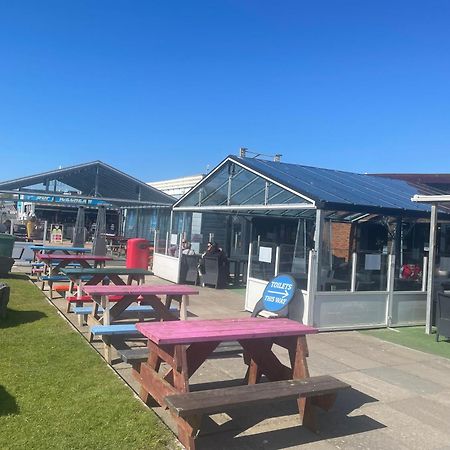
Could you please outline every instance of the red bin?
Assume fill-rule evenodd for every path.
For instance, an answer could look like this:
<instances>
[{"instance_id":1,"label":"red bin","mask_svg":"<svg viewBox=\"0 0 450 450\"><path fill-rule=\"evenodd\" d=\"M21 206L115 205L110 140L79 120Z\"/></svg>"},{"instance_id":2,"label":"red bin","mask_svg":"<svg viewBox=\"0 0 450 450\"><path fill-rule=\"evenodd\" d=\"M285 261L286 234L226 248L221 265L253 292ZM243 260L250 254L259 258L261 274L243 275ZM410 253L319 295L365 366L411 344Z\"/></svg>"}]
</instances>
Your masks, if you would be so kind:
<instances>
[{"instance_id":1,"label":"red bin","mask_svg":"<svg viewBox=\"0 0 450 450\"><path fill-rule=\"evenodd\" d=\"M138 238L134 239L129 239L127 242L126 268L131 268L148 269L149 256L150 250L150 242L145 239Z\"/></svg>"}]
</instances>

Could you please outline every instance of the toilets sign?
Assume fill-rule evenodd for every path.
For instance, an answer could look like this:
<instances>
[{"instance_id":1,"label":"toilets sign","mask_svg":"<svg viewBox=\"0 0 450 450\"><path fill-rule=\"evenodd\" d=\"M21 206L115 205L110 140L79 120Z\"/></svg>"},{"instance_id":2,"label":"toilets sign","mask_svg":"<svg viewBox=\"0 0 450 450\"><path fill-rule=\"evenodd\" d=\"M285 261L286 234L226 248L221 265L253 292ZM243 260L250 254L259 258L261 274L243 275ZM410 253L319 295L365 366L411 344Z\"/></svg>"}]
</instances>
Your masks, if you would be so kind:
<instances>
[{"instance_id":1,"label":"toilets sign","mask_svg":"<svg viewBox=\"0 0 450 450\"><path fill-rule=\"evenodd\" d=\"M288 305L288 304L292 299L296 290L296 284L293 278L288 275L279 275L270 280L263 293L264 309L271 312L275 312L279 311Z\"/></svg>"}]
</instances>

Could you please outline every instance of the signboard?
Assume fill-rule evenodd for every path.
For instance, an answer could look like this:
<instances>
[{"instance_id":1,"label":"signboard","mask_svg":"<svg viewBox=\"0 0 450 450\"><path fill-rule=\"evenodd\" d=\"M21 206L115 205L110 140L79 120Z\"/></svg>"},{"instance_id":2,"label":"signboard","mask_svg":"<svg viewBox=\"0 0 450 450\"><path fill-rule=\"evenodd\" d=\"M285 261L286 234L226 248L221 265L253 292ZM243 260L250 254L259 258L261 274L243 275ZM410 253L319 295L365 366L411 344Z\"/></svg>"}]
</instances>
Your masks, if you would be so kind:
<instances>
[{"instance_id":1,"label":"signboard","mask_svg":"<svg viewBox=\"0 0 450 450\"><path fill-rule=\"evenodd\" d=\"M50 242L53 243L57 243L61 244L63 241L63 226L59 224L51 224L50 229Z\"/></svg>"},{"instance_id":2,"label":"signboard","mask_svg":"<svg viewBox=\"0 0 450 450\"><path fill-rule=\"evenodd\" d=\"M264 262L271 263L272 261L272 248L270 247L262 247L262 245L259 249L259 258L258 258L260 262Z\"/></svg>"},{"instance_id":3,"label":"signboard","mask_svg":"<svg viewBox=\"0 0 450 450\"><path fill-rule=\"evenodd\" d=\"M264 310L275 312L279 311L285 307L292 299L295 294L296 288L295 280L291 276L282 274L275 277L270 280L263 293L263 297Z\"/></svg>"},{"instance_id":4,"label":"signboard","mask_svg":"<svg viewBox=\"0 0 450 450\"><path fill-rule=\"evenodd\" d=\"M99 199L86 199L75 197L64 197L44 195L23 195L23 200L31 202L52 203L66 204L83 205L90 205L94 206L99 205L109 205L109 203Z\"/></svg>"},{"instance_id":5,"label":"signboard","mask_svg":"<svg viewBox=\"0 0 450 450\"><path fill-rule=\"evenodd\" d=\"M379 254L369 254L365 255L365 264L364 269L367 270L381 270L381 255Z\"/></svg>"}]
</instances>

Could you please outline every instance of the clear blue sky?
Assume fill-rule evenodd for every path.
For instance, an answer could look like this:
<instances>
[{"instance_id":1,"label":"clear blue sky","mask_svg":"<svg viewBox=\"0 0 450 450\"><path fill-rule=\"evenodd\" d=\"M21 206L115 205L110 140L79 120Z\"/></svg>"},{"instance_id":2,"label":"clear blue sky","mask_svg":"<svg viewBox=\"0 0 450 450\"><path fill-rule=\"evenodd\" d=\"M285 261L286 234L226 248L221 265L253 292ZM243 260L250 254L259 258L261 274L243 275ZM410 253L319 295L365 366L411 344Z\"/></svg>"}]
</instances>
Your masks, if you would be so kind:
<instances>
[{"instance_id":1,"label":"clear blue sky","mask_svg":"<svg viewBox=\"0 0 450 450\"><path fill-rule=\"evenodd\" d=\"M271 1L260 0L166 1L64 0L0 1L0 147L2 180L99 159L147 182L204 172L241 146L266 154L281 153L286 162L362 172L450 172L450 1L385 0Z\"/></svg>"}]
</instances>

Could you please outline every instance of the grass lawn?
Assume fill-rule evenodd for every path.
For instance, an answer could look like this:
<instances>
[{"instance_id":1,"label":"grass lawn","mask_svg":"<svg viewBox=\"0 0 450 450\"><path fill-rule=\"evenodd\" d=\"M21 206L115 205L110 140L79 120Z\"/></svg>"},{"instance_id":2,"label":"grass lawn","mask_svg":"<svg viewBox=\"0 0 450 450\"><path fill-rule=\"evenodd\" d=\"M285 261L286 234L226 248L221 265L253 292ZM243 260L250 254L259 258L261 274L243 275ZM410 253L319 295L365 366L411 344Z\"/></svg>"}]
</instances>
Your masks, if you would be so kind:
<instances>
[{"instance_id":1,"label":"grass lawn","mask_svg":"<svg viewBox=\"0 0 450 450\"><path fill-rule=\"evenodd\" d=\"M0 320L0 449L153 449L176 448L175 439L154 413L141 403L79 334L72 329L47 302L38 288L28 281L25 276L15 275L1 280L10 284L11 292L7 319Z\"/></svg>"},{"instance_id":2,"label":"grass lawn","mask_svg":"<svg viewBox=\"0 0 450 450\"><path fill-rule=\"evenodd\" d=\"M436 334L426 335L424 326L418 326L416 327L404 327L393 329L389 329L369 330L361 331L362 333L374 336L384 340L398 344L410 348L441 356L450 359L450 342L446 342L444 337L440 336L440 342L435 342Z\"/></svg>"}]
</instances>

